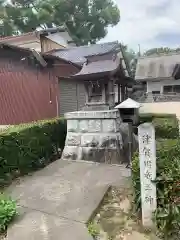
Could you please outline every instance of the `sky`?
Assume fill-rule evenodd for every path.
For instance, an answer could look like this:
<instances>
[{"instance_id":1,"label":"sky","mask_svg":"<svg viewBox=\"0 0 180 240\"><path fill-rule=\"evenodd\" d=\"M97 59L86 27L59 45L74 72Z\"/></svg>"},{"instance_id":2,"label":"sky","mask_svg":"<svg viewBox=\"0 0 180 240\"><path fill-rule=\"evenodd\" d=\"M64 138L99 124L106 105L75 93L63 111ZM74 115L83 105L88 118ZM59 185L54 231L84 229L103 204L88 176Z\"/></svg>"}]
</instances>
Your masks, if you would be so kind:
<instances>
[{"instance_id":1,"label":"sky","mask_svg":"<svg viewBox=\"0 0 180 240\"><path fill-rule=\"evenodd\" d=\"M117 40L124 43L129 45L128 46L136 51L138 50L138 43L142 51L150 48L157 47L165 46L170 47L176 47L180 46L180 0L148 0L150 1L142 0L114 0L118 6L120 10L121 19L119 24L114 27L109 27L107 36L100 42L112 41Z\"/></svg>"}]
</instances>

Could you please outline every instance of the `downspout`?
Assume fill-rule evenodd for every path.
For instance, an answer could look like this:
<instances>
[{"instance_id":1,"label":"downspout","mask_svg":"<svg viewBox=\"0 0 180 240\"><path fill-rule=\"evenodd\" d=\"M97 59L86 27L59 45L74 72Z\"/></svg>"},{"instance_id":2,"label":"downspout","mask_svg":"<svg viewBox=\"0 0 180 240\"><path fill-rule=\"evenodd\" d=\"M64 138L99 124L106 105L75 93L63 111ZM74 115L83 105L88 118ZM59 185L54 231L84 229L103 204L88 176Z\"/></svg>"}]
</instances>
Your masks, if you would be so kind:
<instances>
[{"instance_id":1,"label":"downspout","mask_svg":"<svg viewBox=\"0 0 180 240\"><path fill-rule=\"evenodd\" d=\"M57 76L53 76L55 77L55 81L57 85L57 87L56 91L57 89L56 94L56 114L58 118L60 115L60 110L59 106L60 102L59 99L60 101L60 95L59 97L60 92L59 87L59 80L60 80Z\"/></svg>"},{"instance_id":2,"label":"downspout","mask_svg":"<svg viewBox=\"0 0 180 240\"><path fill-rule=\"evenodd\" d=\"M59 107L58 96L56 94L56 105L57 117L59 117Z\"/></svg>"}]
</instances>

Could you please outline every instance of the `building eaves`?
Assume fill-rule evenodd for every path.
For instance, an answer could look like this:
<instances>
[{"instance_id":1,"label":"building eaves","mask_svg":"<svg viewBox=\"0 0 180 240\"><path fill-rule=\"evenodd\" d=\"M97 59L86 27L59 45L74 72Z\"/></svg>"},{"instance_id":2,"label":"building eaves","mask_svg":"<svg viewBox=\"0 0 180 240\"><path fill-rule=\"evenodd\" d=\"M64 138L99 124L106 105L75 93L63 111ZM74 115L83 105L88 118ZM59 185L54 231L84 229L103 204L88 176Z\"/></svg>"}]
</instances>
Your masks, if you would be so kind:
<instances>
[{"instance_id":1,"label":"building eaves","mask_svg":"<svg viewBox=\"0 0 180 240\"><path fill-rule=\"evenodd\" d=\"M30 37L34 37L32 36L39 38L40 35L48 35L49 33L53 34L59 32L64 32L66 31L65 27L57 27L59 28L55 27L57 28L49 28L41 30L37 30L30 32L18 35L8 36L5 37L1 36L0 37L0 42L8 42L6 41L10 42L15 40L16 41L21 41L25 38Z\"/></svg>"},{"instance_id":2,"label":"building eaves","mask_svg":"<svg viewBox=\"0 0 180 240\"><path fill-rule=\"evenodd\" d=\"M23 34L19 35L9 36L4 37L0 36L0 43L3 42L3 43L7 43L7 41L10 42L15 40L19 41L25 39L23 38L29 37L36 36L34 32L30 32Z\"/></svg>"}]
</instances>

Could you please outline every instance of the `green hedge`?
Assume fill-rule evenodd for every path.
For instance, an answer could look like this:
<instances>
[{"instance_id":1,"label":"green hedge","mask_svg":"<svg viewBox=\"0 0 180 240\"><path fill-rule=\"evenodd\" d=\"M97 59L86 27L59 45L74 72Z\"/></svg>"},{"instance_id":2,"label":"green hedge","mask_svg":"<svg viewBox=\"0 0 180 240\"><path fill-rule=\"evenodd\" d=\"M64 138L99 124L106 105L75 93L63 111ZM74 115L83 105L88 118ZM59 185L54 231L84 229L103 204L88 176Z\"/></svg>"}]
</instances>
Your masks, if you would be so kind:
<instances>
[{"instance_id":1,"label":"green hedge","mask_svg":"<svg viewBox=\"0 0 180 240\"><path fill-rule=\"evenodd\" d=\"M20 175L25 174L42 167L48 164L51 160L52 156L58 152L58 148L63 149L65 141L66 133L66 124L65 120L61 119L53 119L51 120L41 121L35 122L28 124L19 125L15 127L10 128L5 132L0 134L0 162L1 166L0 171L0 176L1 182L14 175Z\"/></svg>"},{"instance_id":2,"label":"green hedge","mask_svg":"<svg viewBox=\"0 0 180 240\"><path fill-rule=\"evenodd\" d=\"M179 137L179 127L178 122L176 118L154 118L152 122L155 128L156 133L156 137L158 138L175 139Z\"/></svg>"},{"instance_id":3,"label":"green hedge","mask_svg":"<svg viewBox=\"0 0 180 240\"><path fill-rule=\"evenodd\" d=\"M163 140L161 139L157 145L157 177L156 181L157 187L157 210L154 215L154 219L156 223L157 228L160 234L165 239L180 239L180 235L179 231L180 227L180 141L173 139ZM138 154L136 154L133 161L132 172L133 184L135 195L135 201L136 207L140 210L141 203L140 192L140 174Z\"/></svg>"},{"instance_id":4,"label":"green hedge","mask_svg":"<svg viewBox=\"0 0 180 240\"><path fill-rule=\"evenodd\" d=\"M174 114L157 114L147 113L143 113L145 114L140 114L140 120L141 124L143 122L151 122L154 120L152 119L159 118L169 118L167 119L172 118L176 118L176 115Z\"/></svg>"},{"instance_id":5,"label":"green hedge","mask_svg":"<svg viewBox=\"0 0 180 240\"><path fill-rule=\"evenodd\" d=\"M177 139L179 136L179 125L175 115L171 115L167 114L166 115L158 114L154 115L150 114L143 115L140 115L140 123L148 122L152 122L155 127L156 134L156 138Z\"/></svg>"}]
</instances>

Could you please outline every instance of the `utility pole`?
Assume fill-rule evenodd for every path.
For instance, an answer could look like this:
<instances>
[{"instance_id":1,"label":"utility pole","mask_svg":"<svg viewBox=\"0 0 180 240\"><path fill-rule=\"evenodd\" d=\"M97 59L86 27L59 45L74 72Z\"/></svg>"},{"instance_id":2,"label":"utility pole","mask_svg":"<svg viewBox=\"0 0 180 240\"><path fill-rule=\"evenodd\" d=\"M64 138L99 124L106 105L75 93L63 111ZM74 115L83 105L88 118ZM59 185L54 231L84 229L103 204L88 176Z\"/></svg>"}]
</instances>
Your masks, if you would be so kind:
<instances>
[{"instance_id":1,"label":"utility pole","mask_svg":"<svg viewBox=\"0 0 180 240\"><path fill-rule=\"evenodd\" d=\"M141 48L139 43L138 45L138 55L140 58L141 54Z\"/></svg>"}]
</instances>

